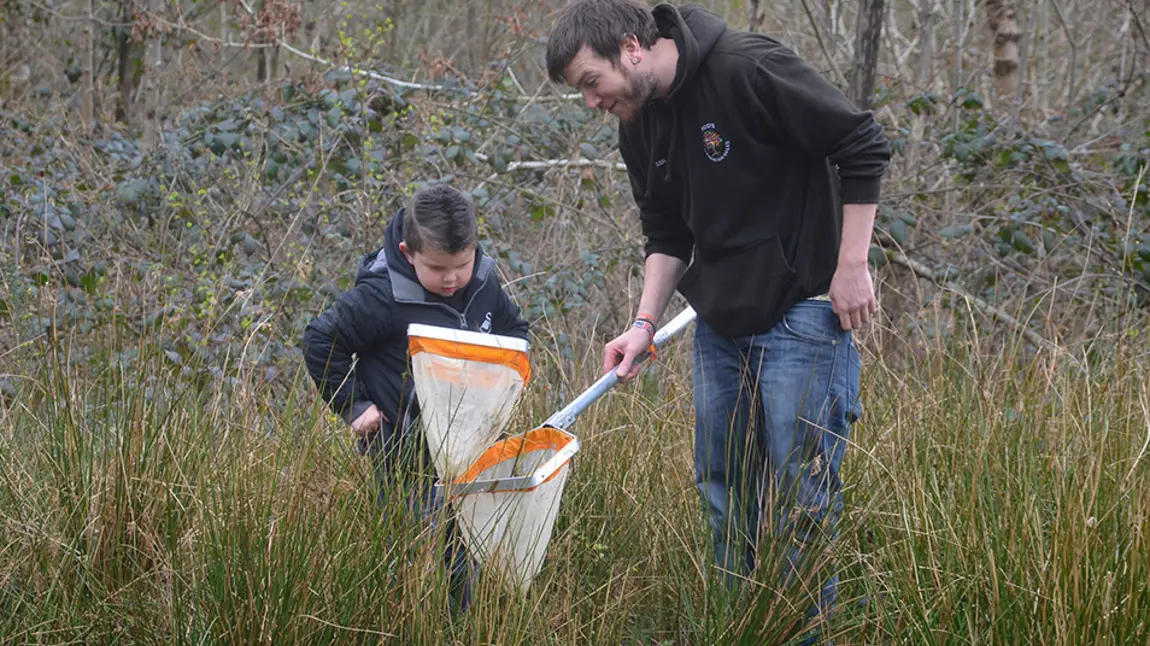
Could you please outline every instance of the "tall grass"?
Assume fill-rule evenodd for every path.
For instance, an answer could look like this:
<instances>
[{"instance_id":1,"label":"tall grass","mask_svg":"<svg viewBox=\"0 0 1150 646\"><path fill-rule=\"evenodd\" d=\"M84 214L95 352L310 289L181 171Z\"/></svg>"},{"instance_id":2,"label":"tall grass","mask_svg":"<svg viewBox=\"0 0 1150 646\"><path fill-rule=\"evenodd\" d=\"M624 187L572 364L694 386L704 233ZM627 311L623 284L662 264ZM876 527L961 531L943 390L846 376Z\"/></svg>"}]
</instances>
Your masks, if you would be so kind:
<instances>
[{"instance_id":1,"label":"tall grass","mask_svg":"<svg viewBox=\"0 0 1150 646\"><path fill-rule=\"evenodd\" d=\"M543 571L527 596L512 596L484 577L470 613L452 614L439 537L403 512L404 492L389 488L379 504L367 460L354 452L348 431L321 408L302 372L286 391L270 391L238 362L219 379L195 379L197 365L175 366L155 338L109 335L42 339L11 351L5 371L22 375L0 418L0 642L71 643L721 644L783 643L794 636L803 600L775 589L770 545L762 567L738 594L727 595L713 561L693 479L688 340L666 353L656 377L615 391L588 411L572 430L582 439ZM843 579L832 627L836 643L979 644L1146 644L1150 638L1150 465L1150 390L1141 363L1117 359L1089 374L1005 352L990 356L972 342L955 341L908 368L885 367L880 348L864 365L864 415L843 468L848 506L835 556ZM534 382L514 425L536 425L550 412L556 397ZM598 374L592 347L572 388L581 388Z\"/></svg>"}]
</instances>

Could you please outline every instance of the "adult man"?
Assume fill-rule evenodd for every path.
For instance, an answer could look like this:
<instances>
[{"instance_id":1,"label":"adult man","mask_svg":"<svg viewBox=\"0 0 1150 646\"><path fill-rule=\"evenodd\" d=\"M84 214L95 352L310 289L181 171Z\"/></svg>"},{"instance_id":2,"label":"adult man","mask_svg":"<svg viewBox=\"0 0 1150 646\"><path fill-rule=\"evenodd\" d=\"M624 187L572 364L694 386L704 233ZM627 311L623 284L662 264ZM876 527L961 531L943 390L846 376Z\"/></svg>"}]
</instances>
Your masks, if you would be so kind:
<instances>
[{"instance_id":1,"label":"adult man","mask_svg":"<svg viewBox=\"0 0 1150 646\"><path fill-rule=\"evenodd\" d=\"M866 261L882 176L890 158L889 144L871 113L862 111L791 51L767 36L730 29L720 17L699 7L658 4L653 9L634 0L575 0L559 14L546 48L550 79L578 88L589 106L611 112L620 119L619 146L627 167L646 242L645 278L636 323L605 346L604 371L615 368L624 381L638 374L634 360L645 348L676 287L697 311L694 357L695 461L697 484L712 527L718 565L745 575L754 566L762 497L786 496L777 510L782 542L792 541L787 562L793 567L815 558L811 545L834 534L841 507L839 469L851 425L861 412L858 398L860 362L852 334L878 310ZM823 580L820 603L810 611L828 610L835 600L837 575Z\"/></svg>"}]
</instances>

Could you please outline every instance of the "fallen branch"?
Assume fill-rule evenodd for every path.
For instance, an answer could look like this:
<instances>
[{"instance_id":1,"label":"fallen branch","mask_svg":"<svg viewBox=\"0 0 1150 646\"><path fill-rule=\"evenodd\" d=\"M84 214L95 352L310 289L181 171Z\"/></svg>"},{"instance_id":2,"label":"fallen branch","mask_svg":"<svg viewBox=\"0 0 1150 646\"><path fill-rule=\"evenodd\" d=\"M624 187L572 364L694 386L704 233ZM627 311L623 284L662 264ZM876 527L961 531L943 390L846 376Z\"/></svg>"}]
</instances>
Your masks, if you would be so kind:
<instances>
[{"instance_id":1,"label":"fallen branch","mask_svg":"<svg viewBox=\"0 0 1150 646\"><path fill-rule=\"evenodd\" d=\"M1026 325L1003 310L970 293L958 285L941 277L926 265L910 258L900 252L887 249L886 254L891 261L910 270L917 275L927 279L939 286L961 296L981 312L1020 331L1023 336L1035 346L1044 348L1056 354L1066 355L1080 370L1085 368L1081 361L1064 348L1043 337L1027 327Z\"/></svg>"},{"instance_id":2,"label":"fallen branch","mask_svg":"<svg viewBox=\"0 0 1150 646\"><path fill-rule=\"evenodd\" d=\"M566 159L557 159L541 161L517 161L508 163L506 171L546 169L556 167L585 167L592 166L626 171L626 164L619 162L611 162L604 160L581 159L572 160ZM489 161L488 155L475 152L474 157L478 160L485 163Z\"/></svg>"},{"instance_id":3,"label":"fallen branch","mask_svg":"<svg viewBox=\"0 0 1150 646\"><path fill-rule=\"evenodd\" d=\"M508 163L505 173L521 170L535 170L562 167L599 167L626 171L626 165L622 163L614 163L603 160L578 159L574 160L562 159L541 161L518 161ZM484 187L486 183L496 181L501 173L496 172L491 174L478 185L476 189ZM490 159L487 155L480 153L474 153L474 158L485 163Z\"/></svg>"}]
</instances>

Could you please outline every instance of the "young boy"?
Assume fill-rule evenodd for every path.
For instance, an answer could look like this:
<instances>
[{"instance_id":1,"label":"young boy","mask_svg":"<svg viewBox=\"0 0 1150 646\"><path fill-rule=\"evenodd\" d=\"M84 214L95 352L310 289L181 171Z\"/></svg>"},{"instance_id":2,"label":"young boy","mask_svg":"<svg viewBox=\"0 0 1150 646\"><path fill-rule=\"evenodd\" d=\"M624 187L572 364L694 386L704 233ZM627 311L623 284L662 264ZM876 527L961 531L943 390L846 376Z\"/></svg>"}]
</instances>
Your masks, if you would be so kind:
<instances>
[{"instance_id":1,"label":"young boy","mask_svg":"<svg viewBox=\"0 0 1150 646\"><path fill-rule=\"evenodd\" d=\"M458 328L527 339L528 325L499 283L493 260L479 248L477 220L471 200L462 192L442 184L418 191L385 228L383 247L363 257L354 286L307 326L303 338L305 363L322 397L351 427L358 440L359 451L372 457L382 500L398 475L409 481L415 475L415 510L425 521L440 509L443 501L434 499L435 474L421 433L410 428L420 413L408 359L408 324L417 323ZM454 602L465 611L471 601L472 566L453 522L447 519L448 565L452 573Z\"/></svg>"}]
</instances>

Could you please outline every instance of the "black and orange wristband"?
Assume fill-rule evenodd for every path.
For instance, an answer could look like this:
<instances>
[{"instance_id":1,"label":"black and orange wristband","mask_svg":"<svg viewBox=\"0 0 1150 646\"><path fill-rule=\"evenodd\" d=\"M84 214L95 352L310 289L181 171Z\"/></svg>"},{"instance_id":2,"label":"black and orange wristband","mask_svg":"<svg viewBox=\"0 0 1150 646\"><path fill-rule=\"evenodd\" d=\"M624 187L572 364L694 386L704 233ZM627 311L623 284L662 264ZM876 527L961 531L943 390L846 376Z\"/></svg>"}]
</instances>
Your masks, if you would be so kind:
<instances>
[{"instance_id":1,"label":"black and orange wristband","mask_svg":"<svg viewBox=\"0 0 1150 646\"><path fill-rule=\"evenodd\" d=\"M646 314L640 313L633 322L632 327L640 328L644 329L648 332L650 343L648 350L651 359L654 360L655 356L655 347L653 342L656 334L656 327L654 317Z\"/></svg>"}]
</instances>

